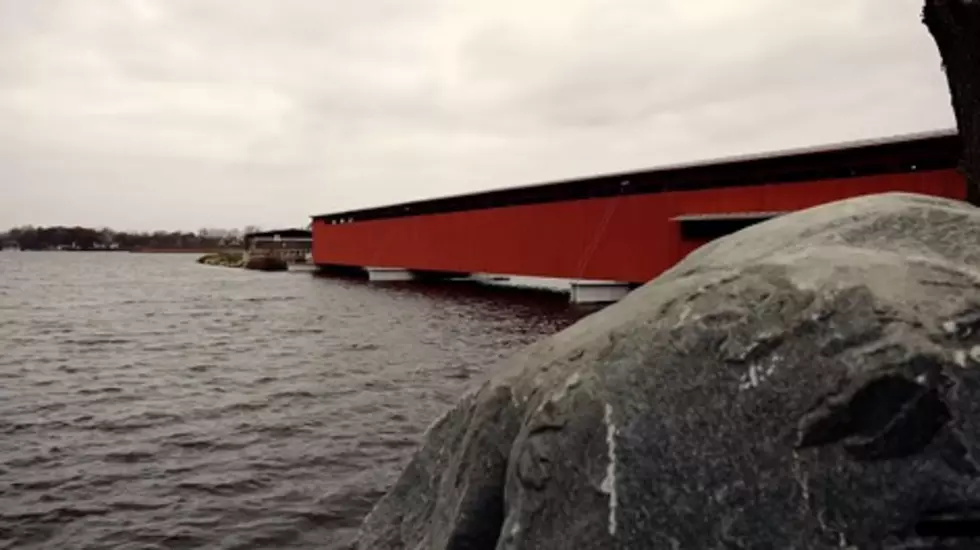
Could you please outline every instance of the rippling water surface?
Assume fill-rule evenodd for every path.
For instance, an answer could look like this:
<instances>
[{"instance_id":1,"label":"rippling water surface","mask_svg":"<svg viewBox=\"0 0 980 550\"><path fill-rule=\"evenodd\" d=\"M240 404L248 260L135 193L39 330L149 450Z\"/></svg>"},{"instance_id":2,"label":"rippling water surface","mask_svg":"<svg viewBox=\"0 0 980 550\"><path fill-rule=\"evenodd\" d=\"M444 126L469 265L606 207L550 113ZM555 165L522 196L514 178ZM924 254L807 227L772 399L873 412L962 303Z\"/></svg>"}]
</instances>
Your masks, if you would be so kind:
<instances>
[{"instance_id":1,"label":"rippling water surface","mask_svg":"<svg viewBox=\"0 0 980 550\"><path fill-rule=\"evenodd\" d=\"M104 549L109 548L341 548L420 443L425 428L492 368L494 361L573 322L581 313L567 308L561 297L499 292L465 286L377 286L354 280L322 278L306 273L267 274L199 266L187 255L0 252L0 548Z\"/></svg>"}]
</instances>

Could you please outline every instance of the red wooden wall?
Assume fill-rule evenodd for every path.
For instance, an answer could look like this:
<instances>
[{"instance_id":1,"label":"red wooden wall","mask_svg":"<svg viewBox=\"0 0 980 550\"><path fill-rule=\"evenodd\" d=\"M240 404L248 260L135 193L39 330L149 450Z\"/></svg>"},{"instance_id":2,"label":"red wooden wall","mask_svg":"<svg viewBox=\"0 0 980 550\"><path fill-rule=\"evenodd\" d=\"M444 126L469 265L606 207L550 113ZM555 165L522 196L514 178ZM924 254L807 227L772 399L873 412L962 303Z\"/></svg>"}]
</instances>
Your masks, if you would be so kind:
<instances>
[{"instance_id":1,"label":"red wooden wall","mask_svg":"<svg viewBox=\"0 0 980 550\"><path fill-rule=\"evenodd\" d=\"M317 219L313 228L313 259L318 264L399 268L641 282L648 281L673 265L700 244L681 240L678 224L669 219L682 214L695 214L797 210L847 197L891 191L905 191L963 199L965 183L955 169L832 180L622 196L376 220L333 225Z\"/></svg>"}]
</instances>

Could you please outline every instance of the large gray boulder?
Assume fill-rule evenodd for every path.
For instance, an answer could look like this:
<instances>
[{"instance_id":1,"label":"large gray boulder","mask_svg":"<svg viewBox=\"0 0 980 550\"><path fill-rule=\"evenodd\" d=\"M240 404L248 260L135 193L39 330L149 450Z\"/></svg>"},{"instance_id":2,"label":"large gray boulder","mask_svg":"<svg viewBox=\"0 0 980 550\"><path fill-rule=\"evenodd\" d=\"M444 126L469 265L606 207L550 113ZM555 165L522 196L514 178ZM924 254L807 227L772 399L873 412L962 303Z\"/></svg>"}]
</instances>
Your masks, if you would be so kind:
<instances>
[{"instance_id":1,"label":"large gray boulder","mask_svg":"<svg viewBox=\"0 0 980 550\"><path fill-rule=\"evenodd\" d=\"M425 441L393 488L364 521L355 548L425 550L980 548L980 538L970 539L972 512L980 503L980 210L959 202L906 194L887 194L841 201L774 219L708 245L626 299L525 350L430 428Z\"/></svg>"}]
</instances>

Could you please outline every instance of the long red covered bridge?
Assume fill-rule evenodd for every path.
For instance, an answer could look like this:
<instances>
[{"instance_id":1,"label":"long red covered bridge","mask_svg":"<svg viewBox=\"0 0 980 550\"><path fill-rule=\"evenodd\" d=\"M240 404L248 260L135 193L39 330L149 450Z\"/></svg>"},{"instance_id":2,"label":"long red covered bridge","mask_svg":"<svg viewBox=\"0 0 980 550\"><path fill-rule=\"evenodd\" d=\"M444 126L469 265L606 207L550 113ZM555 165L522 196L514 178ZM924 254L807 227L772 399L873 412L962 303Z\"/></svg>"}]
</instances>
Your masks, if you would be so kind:
<instances>
[{"instance_id":1,"label":"long red covered bridge","mask_svg":"<svg viewBox=\"0 0 980 550\"><path fill-rule=\"evenodd\" d=\"M427 272L486 273L643 283L657 276L704 242L776 215L848 197L891 191L905 191L961 199L965 197L965 181L956 169L960 151L959 137L951 131L760 156L602 176L313 216L313 261L321 267L393 268Z\"/></svg>"}]
</instances>

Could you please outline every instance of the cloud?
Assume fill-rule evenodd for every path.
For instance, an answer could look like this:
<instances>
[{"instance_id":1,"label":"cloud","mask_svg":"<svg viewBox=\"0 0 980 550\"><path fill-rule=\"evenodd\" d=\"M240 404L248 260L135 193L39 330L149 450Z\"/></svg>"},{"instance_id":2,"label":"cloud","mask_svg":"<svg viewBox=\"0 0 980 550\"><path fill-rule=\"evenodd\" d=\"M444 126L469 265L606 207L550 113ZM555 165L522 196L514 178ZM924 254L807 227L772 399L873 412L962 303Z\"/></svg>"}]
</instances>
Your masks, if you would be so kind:
<instances>
[{"instance_id":1,"label":"cloud","mask_svg":"<svg viewBox=\"0 0 980 550\"><path fill-rule=\"evenodd\" d=\"M144 229L303 224L308 214L678 162L951 127L954 123L937 52L919 19L920 0L834 0L804 4L765 0L675 0L602 2L598 0L461 2L439 0L342 2L335 0L92 0L0 0L0 169L0 225L72 223Z\"/></svg>"}]
</instances>

